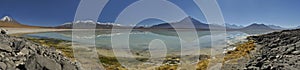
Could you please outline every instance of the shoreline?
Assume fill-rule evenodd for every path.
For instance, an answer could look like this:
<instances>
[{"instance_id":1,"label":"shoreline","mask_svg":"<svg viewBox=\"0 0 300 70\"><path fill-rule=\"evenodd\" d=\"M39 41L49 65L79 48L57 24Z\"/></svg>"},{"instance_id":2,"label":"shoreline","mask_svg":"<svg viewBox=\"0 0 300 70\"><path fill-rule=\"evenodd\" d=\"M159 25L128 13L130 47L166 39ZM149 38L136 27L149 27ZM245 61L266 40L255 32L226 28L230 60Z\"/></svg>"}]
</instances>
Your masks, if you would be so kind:
<instances>
[{"instance_id":1,"label":"shoreline","mask_svg":"<svg viewBox=\"0 0 300 70\"><path fill-rule=\"evenodd\" d=\"M8 30L7 33L8 35L12 35L25 34L34 33L45 32L60 31L69 31L73 29L59 29L45 28L2 28Z\"/></svg>"}]
</instances>

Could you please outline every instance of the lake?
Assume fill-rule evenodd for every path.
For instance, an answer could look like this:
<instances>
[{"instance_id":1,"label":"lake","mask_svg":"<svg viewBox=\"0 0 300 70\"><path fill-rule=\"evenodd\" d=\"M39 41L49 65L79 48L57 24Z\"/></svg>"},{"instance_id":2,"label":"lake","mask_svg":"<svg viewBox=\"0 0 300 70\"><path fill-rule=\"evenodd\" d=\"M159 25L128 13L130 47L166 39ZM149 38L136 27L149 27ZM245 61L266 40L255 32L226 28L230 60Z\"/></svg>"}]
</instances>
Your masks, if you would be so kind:
<instances>
[{"instance_id":1,"label":"lake","mask_svg":"<svg viewBox=\"0 0 300 70\"><path fill-rule=\"evenodd\" d=\"M147 50L150 42L153 40L158 39L162 41L163 41L166 46L168 51L179 51L181 48L180 39L177 34L176 31L164 30L154 30L150 31L138 30L133 30L129 35L129 43L130 49L137 50ZM111 37L120 36L124 35L126 34L121 32L115 33L111 33L111 30L96 30L95 35L96 48L103 48L110 49L112 48ZM47 38L52 38L65 40L72 41L72 32L70 31L62 31L58 32L44 32L40 33L26 34L22 36L28 37ZM250 32L244 31L227 31L226 42L224 43L228 43L230 44L238 42L246 38L247 36L265 33L268 31L254 31ZM198 47L204 48L208 48L212 47L211 44L211 42L216 42L211 40L211 32L209 31L197 31L198 38L199 42L198 44L201 45ZM193 31L183 31L187 33L191 32ZM126 42L119 42L122 43L128 43ZM187 47L188 49L188 46L184 46L182 47Z\"/></svg>"}]
</instances>

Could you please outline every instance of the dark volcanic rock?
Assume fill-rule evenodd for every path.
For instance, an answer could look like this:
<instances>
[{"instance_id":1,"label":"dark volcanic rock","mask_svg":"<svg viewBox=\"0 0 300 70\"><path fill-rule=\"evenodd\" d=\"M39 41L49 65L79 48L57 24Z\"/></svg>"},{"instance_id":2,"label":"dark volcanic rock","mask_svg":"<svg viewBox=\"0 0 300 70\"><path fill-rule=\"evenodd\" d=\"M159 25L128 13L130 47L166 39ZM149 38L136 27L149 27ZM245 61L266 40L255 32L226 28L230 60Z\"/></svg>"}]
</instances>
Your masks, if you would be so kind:
<instances>
[{"instance_id":1,"label":"dark volcanic rock","mask_svg":"<svg viewBox=\"0 0 300 70\"><path fill-rule=\"evenodd\" d=\"M44 47L38 44L22 38L15 37L9 36L5 34L0 34L0 70L79 70L80 68L79 64L77 62L73 62L69 59L65 57L59 52L55 51L57 50L52 50L49 48Z\"/></svg>"},{"instance_id":2,"label":"dark volcanic rock","mask_svg":"<svg viewBox=\"0 0 300 70\"><path fill-rule=\"evenodd\" d=\"M250 55L252 56L250 60L246 65L245 69L255 69L274 70L299 70L300 68L300 44L300 29L295 29L297 30L286 30L279 32L275 32L267 34L256 36L252 36L247 38L250 40L254 40L257 44L258 45L262 46L261 47L257 47L257 50L252 54Z\"/></svg>"}]
</instances>

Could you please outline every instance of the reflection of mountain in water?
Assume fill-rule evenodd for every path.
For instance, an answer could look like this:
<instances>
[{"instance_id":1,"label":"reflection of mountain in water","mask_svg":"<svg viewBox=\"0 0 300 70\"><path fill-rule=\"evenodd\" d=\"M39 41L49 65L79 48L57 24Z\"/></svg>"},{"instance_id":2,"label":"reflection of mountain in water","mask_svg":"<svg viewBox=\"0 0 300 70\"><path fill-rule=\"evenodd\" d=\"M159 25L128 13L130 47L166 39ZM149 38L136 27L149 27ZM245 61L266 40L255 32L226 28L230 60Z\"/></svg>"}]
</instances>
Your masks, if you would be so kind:
<instances>
[{"instance_id":1,"label":"reflection of mountain in water","mask_svg":"<svg viewBox=\"0 0 300 70\"><path fill-rule=\"evenodd\" d=\"M160 29L158 30L149 30L143 31L145 30L141 31L143 30L134 30L130 33L135 33L148 32L164 36L171 36L178 37L178 33L177 32L181 31L183 33L190 33L193 31L185 30L179 30L179 31L164 29ZM110 36L122 34L124 32L116 32L112 33L111 30L97 30L95 33L96 37L103 36ZM274 31L275 30L258 30L254 31L248 30L240 30L238 31L226 31L229 32L240 32L245 33L249 35L253 35L266 33ZM198 37L207 36L207 35L211 35L211 32L209 31L197 31ZM62 36L72 37L72 32L70 31L60 31L58 32L57 33L64 35ZM217 33L216 31L215 33Z\"/></svg>"},{"instance_id":2,"label":"reflection of mountain in water","mask_svg":"<svg viewBox=\"0 0 300 70\"><path fill-rule=\"evenodd\" d=\"M148 32L150 32L161 35L170 36L178 36L177 32L173 30L151 30ZM240 30L238 31L226 31L229 32L240 32L245 33L249 35L263 34L266 33L271 32L276 30L258 30L254 31L246 30ZM197 31L198 37L207 36L207 35L211 35L211 32L209 31ZM183 31L186 32L193 32L191 31ZM217 34L219 33L217 32L213 32ZM220 33L222 33L221 31Z\"/></svg>"},{"instance_id":3,"label":"reflection of mountain in water","mask_svg":"<svg viewBox=\"0 0 300 70\"><path fill-rule=\"evenodd\" d=\"M168 30L153 30L149 31L149 32L161 35L168 36L174 36L178 37L178 32L180 31ZM210 32L208 31L197 31L198 37L207 36L205 35L210 35ZM181 33L190 33L194 31L182 30Z\"/></svg>"},{"instance_id":4,"label":"reflection of mountain in water","mask_svg":"<svg viewBox=\"0 0 300 70\"><path fill-rule=\"evenodd\" d=\"M247 30L241 30L239 31L250 35L263 34L268 33L273 31L277 31L275 30L253 30L255 31Z\"/></svg>"},{"instance_id":5,"label":"reflection of mountain in water","mask_svg":"<svg viewBox=\"0 0 300 70\"><path fill-rule=\"evenodd\" d=\"M180 43L182 39L179 39L177 32L173 30L166 30L163 29L159 30L135 30L131 31L130 35L129 40L130 49L137 50L144 50L148 48L149 44L152 40L158 39L163 41L166 45L168 50L177 50L181 48L181 44ZM127 35L123 32L113 32L113 34L111 30L97 30L95 36L94 34L95 38L96 46L102 48L108 48L108 49L112 48L111 41L111 37L118 36L120 36ZM218 39L214 41L212 41L211 36L211 32L209 31L197 31L198 39L193 40L195 38L193 37L184 37L187 38L192 38L188 40L190 40L194 41L188 44L192 44L188 46L182 46L187 48L196 47L194 46L199 47L195 45L200 43L200 47L204 48L208 48L211 47L211 43L214 42L220 42ZM59 32L49 32L43 33L27 34L30 35L32 37L40 37L53 38L67 40L72 40L72 32L70 31L63 31ZM235 38L239 37L243 37L248 36L248 34L252 35L253 34L262 34L259 32L266 32L264 31L257 31L253 32L241 31L228 31L227 34L226 38L231 40L235 40ZM185 35L194 34L194 32L189 30L177 30L182 32L179 33L184 33ZM120 44L127 43L127 41L117 42ZM212 36L215 36L222 35L223 34L216 34ZM222 42L220 43L225 43L225 42L221 40ZM196 41L199 39L199 42Z\"/></svg>"}]
</instances>

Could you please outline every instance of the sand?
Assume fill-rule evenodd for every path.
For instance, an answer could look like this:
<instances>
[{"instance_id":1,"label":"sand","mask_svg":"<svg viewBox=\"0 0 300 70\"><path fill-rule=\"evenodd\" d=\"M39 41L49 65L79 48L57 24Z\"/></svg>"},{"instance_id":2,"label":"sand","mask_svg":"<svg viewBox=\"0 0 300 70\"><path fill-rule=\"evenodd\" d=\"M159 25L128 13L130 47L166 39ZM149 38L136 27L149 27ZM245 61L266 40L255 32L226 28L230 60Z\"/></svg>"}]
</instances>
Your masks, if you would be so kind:
<instances>
[{"instance_id":1,"label":"sand","mask_svg":"<svg viewBox=\"0 0 300 70\"><path fill-rule=\"evenodd\" d=\"M10 35L14 34L18 34L31 33L44 32L59 31L67 31L72 29L59 29L45 28L3 28L9 31L6 33Z\"/></svg>"}]
</instances>

